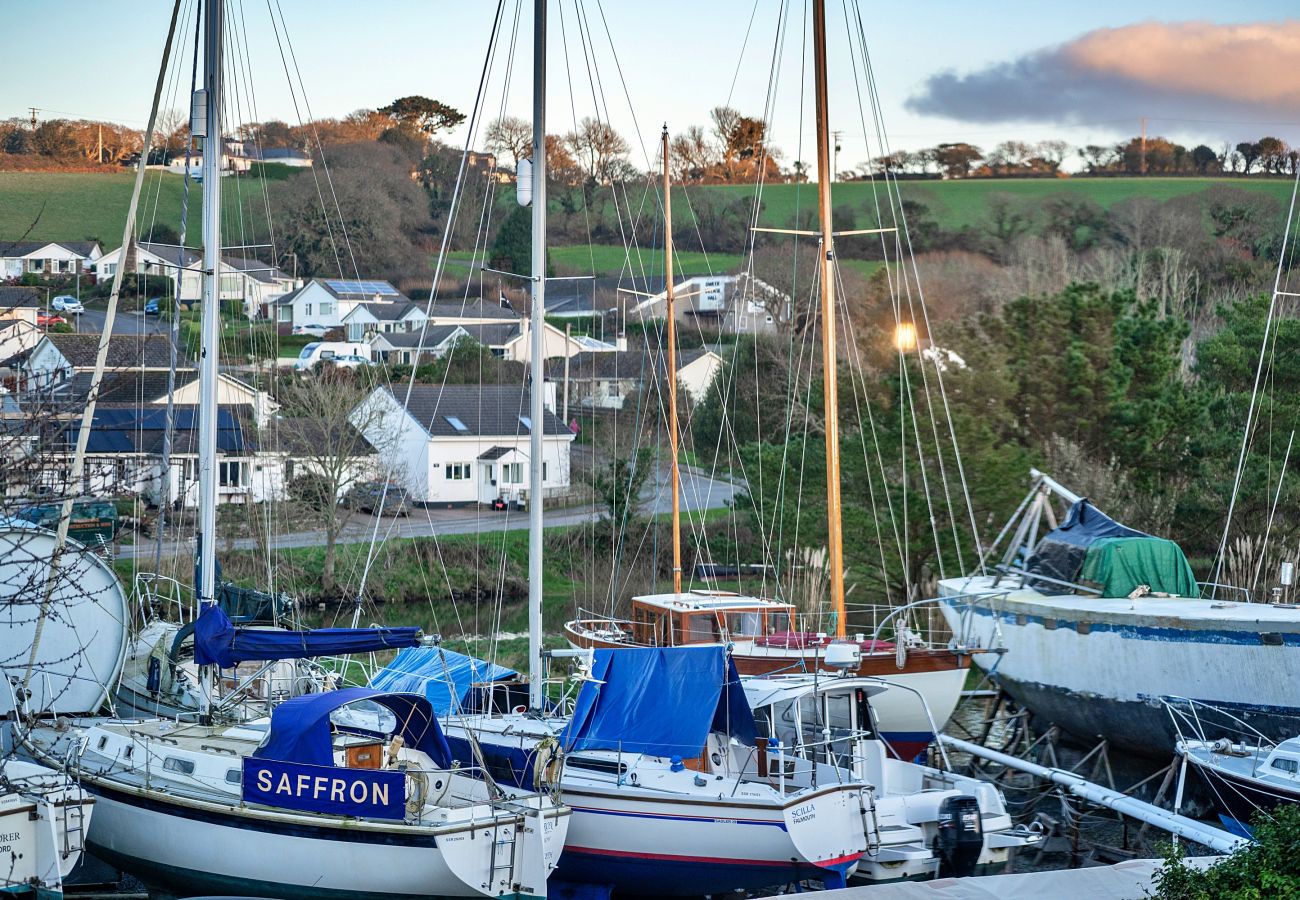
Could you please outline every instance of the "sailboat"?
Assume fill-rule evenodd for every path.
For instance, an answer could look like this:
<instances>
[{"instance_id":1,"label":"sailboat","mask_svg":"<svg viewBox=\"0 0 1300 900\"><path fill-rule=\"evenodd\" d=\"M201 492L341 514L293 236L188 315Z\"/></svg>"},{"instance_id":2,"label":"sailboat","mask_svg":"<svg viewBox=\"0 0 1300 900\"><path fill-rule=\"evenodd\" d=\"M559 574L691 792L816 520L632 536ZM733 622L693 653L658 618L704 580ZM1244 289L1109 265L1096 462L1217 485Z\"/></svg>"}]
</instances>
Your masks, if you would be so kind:
<instances>
[{"instance_id":1,"label":"sailboat","mask_svg":"<svg viewBox=\"0 0 1300 900\"><path fill-rule=\"evenodd\" d=\"M582 649L639 646L678 646L719 643L728 645L741 675L823 671L840 672L845 659L852 661L859 676L877 676L922 693L937 725L942 729L958 705L970 658L945 646L932 645L902 625L901 610L887 610L878 626L851 635L846 612L840 494L835 288L824 10L814 3L814 49L820 238L821 294L828 527L828 567L834 634L805 627L794 604L714 589L683 589L680 514L680 484L672 227L667 134L663 138L663 168L666 335L672 511L672 592L632 597L631 619L581 617L565 623L565 636L573 647ZM915 705L897 700L896 691L878 709L883 735L903 758L912 758L923 752L936 735L924 720L917 720ZM891 623L898 635L893 642L878 639L882 625Z\"/></svg>"},{"instance_id":2,"label":"sailboat","mask_svg":"<svg viewBox=\"0 0 1300 900\"><path fill-rule=\"evenodd\" d=\"M574 811L558 877L628 894L661 896L706 894L777 886L808 879L839 886L866 849L864 785L808 763L792 765L788 778L778 785L759 775L754 767L753 719L740 691L735 666L721 646L597 651L571 716L551 713L545 693L542 641L542 443L546 266L546 0L536 0L534 7L534 86L531 196L532 216L532 317L529 536L529 692L527 711L502 715L464 713L448 717L447 732L454 752L466 764L480 763L501 782L528 788L558 754L567 753L559 787Z\"/></svg>"},{"instance_id":3,"label":"sailboat","mask_svg":"<svg viewBox=\"0 0 1300 900\"><path fill-rule=\"evenodd\" d=\"M209 0L204 11L204 87L194 98L191 132L204 140L204 255L199 467L198 617L195 628L201 721L74 719L44 725L23 714L15 728L19 746L37 762L60 766L96 796L99 809L86 840L100 858L176 892L231 892L272 897L542 897L567 833L570 812L547 792L514 792L508 797L476 768L455 765L434 712L425 697L356 687L297 696L276 706L269 720L212 724L215 673L246 660L295 658L320 652L414 645L420 636L412 629L332 629L304 634L237 629L216 602L215 536L217 383L222 137L223 0Z\"/></svg>"}]
</instances>

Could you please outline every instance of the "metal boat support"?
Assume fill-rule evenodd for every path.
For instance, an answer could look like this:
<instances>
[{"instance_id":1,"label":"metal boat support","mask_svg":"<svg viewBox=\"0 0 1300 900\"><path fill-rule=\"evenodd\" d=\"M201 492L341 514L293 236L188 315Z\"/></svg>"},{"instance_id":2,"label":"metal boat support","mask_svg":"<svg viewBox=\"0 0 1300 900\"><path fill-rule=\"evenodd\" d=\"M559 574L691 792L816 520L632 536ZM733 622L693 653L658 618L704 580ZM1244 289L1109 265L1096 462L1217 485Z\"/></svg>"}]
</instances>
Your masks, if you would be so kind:
<instances>
[{"instance_id":1,"label":"metal boat support","mask_svg":"<svg viewBox=\"0 0 1300 900\"><path fill-rule=\"evenodd\" d=\"M1219 853L1231 853L1246 843L1245 839L1181 815L1174 814L1153 805L1089 781L1074 773L1061 769L1042 766L965 741L942 734L938 740L949 749L970 754L1010 768L1020 770L1062 786L1078 797L1147 823L1176 835L1203 845Z\"/></svg>"}]
</instances>

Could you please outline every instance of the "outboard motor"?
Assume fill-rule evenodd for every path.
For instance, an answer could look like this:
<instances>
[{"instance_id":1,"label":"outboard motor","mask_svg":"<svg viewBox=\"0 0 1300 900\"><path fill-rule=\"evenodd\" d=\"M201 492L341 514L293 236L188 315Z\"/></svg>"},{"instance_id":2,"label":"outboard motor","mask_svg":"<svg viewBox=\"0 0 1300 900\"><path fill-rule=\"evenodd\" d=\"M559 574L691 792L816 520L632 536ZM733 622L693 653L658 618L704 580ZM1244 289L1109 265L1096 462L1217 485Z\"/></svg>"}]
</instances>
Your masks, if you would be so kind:
<instances>
[{"instance_id":1,"label":"outboard motor","mask_svg":"<svg viewBox=\"0 0 1300 900\"><path fill-rule=\"evenodd\" d=\"M945 798L940 805L937 824L938 830L934 849L941 861L941 873L946 876L961 877L973 875L983 846L983 834L980 809L975 797L967 794Z\"/></svg>"}]
</instances>

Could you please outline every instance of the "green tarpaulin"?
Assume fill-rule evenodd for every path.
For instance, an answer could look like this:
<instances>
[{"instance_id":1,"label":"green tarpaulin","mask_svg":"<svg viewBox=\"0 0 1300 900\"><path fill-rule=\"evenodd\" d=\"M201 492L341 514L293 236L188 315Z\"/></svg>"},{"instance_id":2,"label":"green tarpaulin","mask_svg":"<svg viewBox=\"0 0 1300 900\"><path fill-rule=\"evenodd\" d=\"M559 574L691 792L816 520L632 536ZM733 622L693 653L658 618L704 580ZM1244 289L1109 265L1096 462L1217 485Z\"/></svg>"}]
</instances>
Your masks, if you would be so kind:
<instances>
[{"instance_id":1,"label":"green tarpaulin","mask_svg":"<svg viewBox=\"0 0 1300 900\"><path fill-rule=\"evenodd\" d=\"M1199 593L1194 575L1180 547L1172 541L1150 537L1118 537L1099 540L1088 547L1080 578L1085 584L1100 586L1103 598L1128 597L1139 585L1146 585L1154 592L1183 597L1196 597Z\"/></svg>"}]
</instances>

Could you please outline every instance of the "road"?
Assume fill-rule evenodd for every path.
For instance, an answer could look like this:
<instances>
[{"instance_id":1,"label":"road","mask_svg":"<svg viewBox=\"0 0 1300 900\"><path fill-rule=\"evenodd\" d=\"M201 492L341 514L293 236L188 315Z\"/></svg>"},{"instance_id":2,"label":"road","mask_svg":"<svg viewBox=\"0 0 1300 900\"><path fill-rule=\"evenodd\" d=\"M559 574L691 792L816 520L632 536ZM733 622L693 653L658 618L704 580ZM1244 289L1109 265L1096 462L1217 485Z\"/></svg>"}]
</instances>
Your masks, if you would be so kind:
<instances>
[{"instance_id":1,"label":"road","mask_svg":"<svg viewBox=\"0 0 1300 900\"><path fill-rule=\"evenodd\" d=\"M161 333L169 325L156 316L144 316L141 312L119 310L114 322L114 333L120 335ZM75 330L80 333L102 334L106 317L105 310L98 308L89 308L79 316L69 317L76 320L72 323Z\"/></svg>"},{"instance_id":2,"label":"road","mask_svg":"<svg viewBox=\"0 0 1300 900\"><path fill-rule=\"evenodd\" d=\"M383 518L379 524L378 539L422 537L442 535L493 532L528 528L527 511L515 510L500 512L477 508L462 508L445 509L416 507L408 517ZM721 478L714 478L699 470L684 468L682 476L682 508L684 512L726 508L736 496L744 491L743 486ZM603 514L603 508L583 506L549 510L545 517L546 527L572 526L595 521ZM642 491L642 512L650 514L666 513L672 511L667 476L665 471ZM348 544L369 542L375 531L375 517L358 514L345 526L338 543ZM278 549L318 546L325 540L321 531L303 531L278 535L272 545ZM119 546L117 556L122 558L151 557L157 548L153 540L145 539L140 544ZM230 543L237 550L256 549L257 543L251 539L236 539ZM173 554L179 548L172 542L164 542L163 554Z\"/></svg>"}]
</instances>

